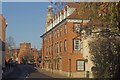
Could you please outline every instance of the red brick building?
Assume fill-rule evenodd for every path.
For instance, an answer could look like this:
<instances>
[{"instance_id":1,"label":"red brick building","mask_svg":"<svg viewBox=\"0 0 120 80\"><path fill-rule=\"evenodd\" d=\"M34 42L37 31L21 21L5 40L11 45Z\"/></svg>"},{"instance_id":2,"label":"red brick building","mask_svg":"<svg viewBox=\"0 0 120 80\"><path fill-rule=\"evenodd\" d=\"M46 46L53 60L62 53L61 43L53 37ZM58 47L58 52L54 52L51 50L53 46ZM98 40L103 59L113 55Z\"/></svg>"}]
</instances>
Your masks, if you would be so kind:
<instances>
[{"instance_id":1,"label":"red brick building","mask_svg":"<svg viewBox=\"0 0 120 80\"><path fill-rule=\"evenodd\" d=\"M11 58L14 58L12 59L17 61L18 59L18 57L20 49L12 49L8 51L7 49L6 54L6 61L9 62L7 61Z\"/></svg>"},{"instance_id":2,"label":"red brick building","mask_svg":"<svg viewBox=\"0 0 120 80\"><path fill-rule=\"evenodd\" d=\"M0 65L2 65L2 67L5 67L5 50L6 36L6 26L7 28L6 20L3 15L0 15L0 47L1 45L0 50L0 54L1 52L0 57L1 55L0 60L3 60L1 61L2 63Z\"/></svg>"},{"instance_id":3,"label":"red brick building","mask_svg":"<svg viewBox=\"0 0 120 80\"><path fill-rule=\"evenodd\" d=\"M18 55L18 63L20 64L22 62L22 58L26 56L28 56L32 58L36 61L37 61L38 56L39 58L38 54L38 50L34 48L31 48L31 43L21 43L20 46L20 51Z\"/></svg>"},{"instance_id":4,"label":"red brick building","mask_svg":"<svg viewBox=\"0 0 120 80\"><path fill-rule=\"evenodd\" d=\"M42 38L42 68L50 71L59 73L59 72L63 74L64 75L75 77L82 77L80 78L86 77L88 71L90 74L92 78L92 76L91 67L93 66L91 61L86 61L86 56L89 57L89 49L88 51L85 47L83 51L83 44L81 40L81 36L75 33L74 30L76 27L81 25L82 24L83 26L87 24L90 21L89 16L90 18L90 13L89 15L87 11L86 14L83 14L81 6L82 8L84 5L84 3L81 4L77 3L69 3L63 8L65 9L61 9L53 18L52 11L52 6L49 6L48 9L48 13L46 19L45 31L43 35L41 36ZM86 51L84 50L86 49ZM51 18L48 18L49 17Z\"/></svg>"}]
</instances>

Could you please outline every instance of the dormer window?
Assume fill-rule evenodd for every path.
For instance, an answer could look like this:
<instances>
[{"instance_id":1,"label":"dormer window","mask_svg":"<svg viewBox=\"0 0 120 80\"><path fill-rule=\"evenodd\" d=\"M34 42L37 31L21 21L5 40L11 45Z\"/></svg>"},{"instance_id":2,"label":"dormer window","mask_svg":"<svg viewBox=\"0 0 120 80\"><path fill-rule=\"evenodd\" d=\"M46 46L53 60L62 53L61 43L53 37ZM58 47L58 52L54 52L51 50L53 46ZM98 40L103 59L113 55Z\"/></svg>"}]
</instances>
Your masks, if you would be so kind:
<instances>
[{"instance_id":1,"label":"dormer window","mask_svg":"<svg viewBox=\"0 0 120 80\"><path fill-rule=\"evenodd\" d=\"M60 11L60 21L62 21L62 15Z\"/></svg>"}]
</instances>

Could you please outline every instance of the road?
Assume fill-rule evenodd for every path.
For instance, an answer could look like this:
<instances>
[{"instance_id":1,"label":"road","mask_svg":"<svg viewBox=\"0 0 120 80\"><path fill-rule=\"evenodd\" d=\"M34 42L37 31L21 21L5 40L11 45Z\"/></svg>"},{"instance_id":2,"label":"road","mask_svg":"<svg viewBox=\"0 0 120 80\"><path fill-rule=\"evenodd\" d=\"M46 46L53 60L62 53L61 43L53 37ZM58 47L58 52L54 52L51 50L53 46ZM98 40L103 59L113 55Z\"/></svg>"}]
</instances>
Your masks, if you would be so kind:
<instances>
[{"instance_id":1,"label":"road","mask_svg":"<svg viewBox=\"0 0 120 80\"><path fill-rule=\"evenodd\" d=\"M29 80L31 78L53 78L51 77L50 77L37 71L37 69L36 69L31 65L16 65L18 66L14 67L13 71L9 74L3 79L1 80Z\"/></svg>"}]
</instances>

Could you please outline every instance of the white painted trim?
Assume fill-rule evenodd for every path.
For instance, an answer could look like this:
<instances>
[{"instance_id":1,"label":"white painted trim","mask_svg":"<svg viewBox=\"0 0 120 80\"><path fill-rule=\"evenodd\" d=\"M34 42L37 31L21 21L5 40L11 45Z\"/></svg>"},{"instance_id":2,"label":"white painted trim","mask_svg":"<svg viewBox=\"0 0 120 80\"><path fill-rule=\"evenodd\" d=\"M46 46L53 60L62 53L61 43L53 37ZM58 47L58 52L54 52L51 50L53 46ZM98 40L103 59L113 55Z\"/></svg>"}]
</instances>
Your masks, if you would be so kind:
<instances>
[{"instance_id":1,"label":"white painted trim","mask_svg":"<svg viewBox=\"0 0 120 80\"><path fill-rule=\"evenodd\" d=\"M67 22L77 22L81 23L82 21L81 19L67 19ZM84 20L83 19L83 23L91 21L89 20Z\"/></svg>"}]
</instances>

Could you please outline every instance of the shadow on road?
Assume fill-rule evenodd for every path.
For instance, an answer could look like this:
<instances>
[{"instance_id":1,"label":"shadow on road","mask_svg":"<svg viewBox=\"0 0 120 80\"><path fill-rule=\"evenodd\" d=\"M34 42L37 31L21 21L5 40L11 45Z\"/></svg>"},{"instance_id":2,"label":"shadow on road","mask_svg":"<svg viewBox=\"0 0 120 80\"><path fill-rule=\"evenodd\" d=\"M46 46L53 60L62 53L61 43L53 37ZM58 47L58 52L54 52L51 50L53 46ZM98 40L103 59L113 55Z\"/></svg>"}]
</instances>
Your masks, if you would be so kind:
<instances>
[{"instance_id":1,"label":"shadow on road","mask_svg":"<svg viewBox=\"0 0 120 80\"><path fill-rule=\"evenodd\" d=\"M13 69L13 71L5 76L2 80L25 80L26 76L27 77L32 73L36 72L38 70L32 65L27 65L29 64L23 65L25 64L19 64L21 65L16 65Z\"/></svg>"}]
</instances>

